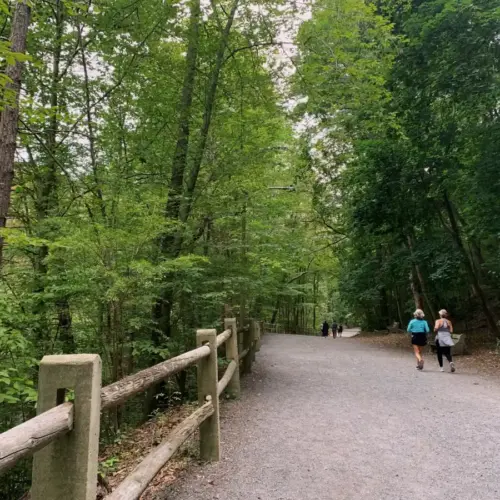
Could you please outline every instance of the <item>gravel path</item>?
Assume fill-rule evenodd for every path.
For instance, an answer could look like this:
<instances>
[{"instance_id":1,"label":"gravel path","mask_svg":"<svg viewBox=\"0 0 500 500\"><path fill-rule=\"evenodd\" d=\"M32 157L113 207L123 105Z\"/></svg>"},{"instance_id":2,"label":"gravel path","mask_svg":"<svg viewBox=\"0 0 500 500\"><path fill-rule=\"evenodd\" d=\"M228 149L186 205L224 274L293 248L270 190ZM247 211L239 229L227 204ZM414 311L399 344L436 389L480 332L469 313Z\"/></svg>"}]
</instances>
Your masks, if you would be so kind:
<instances>
[{"instance_id":1,"label":"gravel path","mask_svg":"<svg viewBox=\"0 0 500 500\"><path fill-rule=\"evenodd\" d=\"M427 359L425 372L416 372L411 355L365 346L355 339L345 339L277 335L266 336L252 375L245 378L242 400L224 404L222 417L223 461L193 468L171 489L159 497L166 500L386 500L496 500L500 498L500 421L498 417L500 388L495 381L460 373L460 358L457 359L457 374L439 373L435 359Z\"/></svg>"}]
</instances>

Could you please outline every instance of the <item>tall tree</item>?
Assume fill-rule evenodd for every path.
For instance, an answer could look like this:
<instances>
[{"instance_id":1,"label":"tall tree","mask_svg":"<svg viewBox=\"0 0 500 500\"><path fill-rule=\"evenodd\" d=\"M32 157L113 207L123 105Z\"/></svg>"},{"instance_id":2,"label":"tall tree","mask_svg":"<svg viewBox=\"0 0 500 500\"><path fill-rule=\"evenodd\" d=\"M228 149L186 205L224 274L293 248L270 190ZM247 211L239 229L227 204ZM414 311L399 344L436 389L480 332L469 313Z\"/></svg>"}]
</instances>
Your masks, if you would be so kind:
<instances>
[{"instance_id":1,"label":"tall tree","mask_svg":"<svg viewBox=\"0 0 500 500\"><path fill-rule=\"evenodd\" d=\"M10 100L1 111L0 122L0 229L6 227L10 203L11 191L14 174L14 165L17 141L17 137L19 110L18 106L21 86L23 64L28 30L30 22L31 9L27 0L16 1L12 23L10 39L12 53L7 61L6 76L8 82L5 87L5 91L11 94ZM4 239L0 234L0 266L2 262Z\"/></svg>"}]
</instances>

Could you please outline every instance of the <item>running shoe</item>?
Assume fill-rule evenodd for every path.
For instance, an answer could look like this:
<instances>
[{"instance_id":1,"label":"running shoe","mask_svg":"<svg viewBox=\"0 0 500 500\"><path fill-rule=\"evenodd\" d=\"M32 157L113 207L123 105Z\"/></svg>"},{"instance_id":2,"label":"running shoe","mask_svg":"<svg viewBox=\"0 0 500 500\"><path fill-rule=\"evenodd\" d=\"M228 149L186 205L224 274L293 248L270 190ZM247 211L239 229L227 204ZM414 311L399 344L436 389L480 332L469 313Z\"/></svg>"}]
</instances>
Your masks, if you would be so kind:
<instances>
[{"instance_id":1,"label":"running shoe","mask_svg":"<svg viewBox=\"0 0 500 500\"><path fill-rule=\"evenodd\" d=\"M454 362L452 362L451 361L450 366L451 373L454 373L456 370Z\"/></svg>"},{"instance_id":2,"label":"running shoe","mask_svg":"<svg viewBox=\"0 0 500 500\"><path fill-rule=\"evenodd\" d=\"M445 371L443 367L441 367L440 370L440 372L444 372Z\"/></svg>"}]
</instances>

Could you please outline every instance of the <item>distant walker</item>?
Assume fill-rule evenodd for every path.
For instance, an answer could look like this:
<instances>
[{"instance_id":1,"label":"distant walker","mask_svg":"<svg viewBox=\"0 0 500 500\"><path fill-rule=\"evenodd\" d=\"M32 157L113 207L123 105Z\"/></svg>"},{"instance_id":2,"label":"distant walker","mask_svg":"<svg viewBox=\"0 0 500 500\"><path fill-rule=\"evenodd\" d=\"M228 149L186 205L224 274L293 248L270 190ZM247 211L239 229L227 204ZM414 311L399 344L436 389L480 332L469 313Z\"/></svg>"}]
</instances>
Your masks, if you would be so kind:
<instances>
[{"instance_id":1,"label":"distant walker","mask_svg":"<svg viewBox=\"0 0 500 500\"><path fill-rule=\"evenodd\" d=\"M333 338L336 338L337 334L337 323L333 319L331 330L332 328L332 334Z\"/></svg>"}]
</instances>

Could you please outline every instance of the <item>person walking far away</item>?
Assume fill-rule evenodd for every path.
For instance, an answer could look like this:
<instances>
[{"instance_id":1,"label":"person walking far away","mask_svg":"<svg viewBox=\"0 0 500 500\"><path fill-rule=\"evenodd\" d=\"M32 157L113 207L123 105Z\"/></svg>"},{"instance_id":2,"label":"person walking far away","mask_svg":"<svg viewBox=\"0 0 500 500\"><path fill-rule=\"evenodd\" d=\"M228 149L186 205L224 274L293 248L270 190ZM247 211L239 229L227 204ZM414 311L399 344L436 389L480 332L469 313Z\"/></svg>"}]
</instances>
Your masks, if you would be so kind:
<instances>
[{"instance_id":1,"label":"person walking far away","mask_svg":"<svg viewBox=\"0 0 500 500\"><path fill-rule=\"evenodd\" d=\"M329 327L329 326L326 320L323 322L322 329L322 336L324 337L328 337Z\"/></svg>"},{"instance_id":2,"label":"person walking far away","mask_svg":"<svg viewBox=\"0 0 500 500\"><path fill-rule=\"evenodd\" d=\"M437 357L441 372L444 372L443 363L443 355L446 357L450 365L450 370L452 373L456 371L455 365L452 359L451 348L455 345L451 336L453 332L453 326L451 322L448 318L448 314L446 310L443 309L439 311L440 319L436 320L434 330L436 337L435 341L437 350Z\"/></svg>"},{"instance_id":3,"label":"person walking far away","mask_svg":"<svg viewBox=\"0 0 500 500\"><path fill-rule=\"evenodd\" d=\"M332 323L332 334L333 338L336 338L337 336L337 324L334 319Z\"/></svg>"},{"instance_id":4,"label":"person walking far away","mask_svg":"<svg viewBox=\"0 0 500 500\"><path fill-rule=\"evenodd\" d=\"M422 354L422 348L427 345L427 335L430 331L427 323L424 319L424 313L421 309L417 309L414 313L414 318L409 322L407 330L411 335L411 341L417 361L417 369L422 370L424 366L424 360Z\"/></svg>"},{"instance_id":5,"label":"person walking far away","mask_svg":"<svg viewBox=\"0 0 500 500\"><path fill-rule=\"evenodd\" d=\"M338 336L341 337L342 337L343 329L343 328L342 324L339 324L338 327Z\"/></svg>"}]
</instances>

